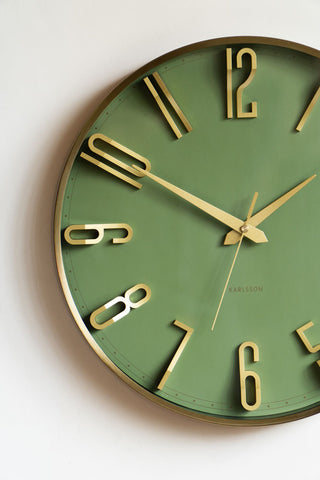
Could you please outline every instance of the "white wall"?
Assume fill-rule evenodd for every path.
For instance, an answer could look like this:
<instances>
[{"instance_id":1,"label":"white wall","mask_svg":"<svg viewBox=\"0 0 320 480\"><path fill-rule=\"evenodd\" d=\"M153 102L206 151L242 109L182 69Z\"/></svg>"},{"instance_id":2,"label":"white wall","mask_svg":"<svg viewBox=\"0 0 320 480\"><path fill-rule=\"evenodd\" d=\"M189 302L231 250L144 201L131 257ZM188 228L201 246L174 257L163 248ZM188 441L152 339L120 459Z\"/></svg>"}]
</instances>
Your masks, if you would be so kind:
<instances>
[{"instance_id":1,"label":"white wall","mask_svg":"<svg viewBox=\"0 0 320 480\"><path fill-rule=\"evenodd\" d=\"M0 300L1 324L0 347L0 478L33 480L107 478L185 478L245 479L318 478L318 432L320 415L286 425L251 429L214 426L181 417L150 403L121 382L99 359L86 343L68 311L57 278L52 247L52 218L58 181L71 146L85 120L117 82L147 61L182 45L214 37L234 35L265 35L292 40L320 49L320 0L182 0L0 0L0 51L1 167Z\"/></svg>"}]
</instances>

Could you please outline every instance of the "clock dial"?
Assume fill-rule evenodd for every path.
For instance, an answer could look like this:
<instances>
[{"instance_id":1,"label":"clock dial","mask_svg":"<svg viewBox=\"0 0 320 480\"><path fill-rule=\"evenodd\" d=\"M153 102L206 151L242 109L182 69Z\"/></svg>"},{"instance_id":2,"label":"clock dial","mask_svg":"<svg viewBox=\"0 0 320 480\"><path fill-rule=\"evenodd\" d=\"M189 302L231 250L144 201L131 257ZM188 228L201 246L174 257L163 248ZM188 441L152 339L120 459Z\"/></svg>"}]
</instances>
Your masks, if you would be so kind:
<instances>
[{"instance_id":1,"label":"clock dial","mask_svg":"<svg viewBox=\"0 0 320 480\"><path fill-rule=\"evenodd\" d=\"M271 39L240 37L203 42L171 52L136 72L112 92L83 130L71 153L60 184L55 216L55 243L58 268L65 295L79 327L90 344L107 365L132 387L152 400L180 413L219 423L254 425L292 420L317 412L320 405L320 368L317 362L320 328L318 297L320 257L316 240L320 236L319 137L320 110L315 91L320 71L320 53L307 47Z\"/></svg>"}]
</instances>

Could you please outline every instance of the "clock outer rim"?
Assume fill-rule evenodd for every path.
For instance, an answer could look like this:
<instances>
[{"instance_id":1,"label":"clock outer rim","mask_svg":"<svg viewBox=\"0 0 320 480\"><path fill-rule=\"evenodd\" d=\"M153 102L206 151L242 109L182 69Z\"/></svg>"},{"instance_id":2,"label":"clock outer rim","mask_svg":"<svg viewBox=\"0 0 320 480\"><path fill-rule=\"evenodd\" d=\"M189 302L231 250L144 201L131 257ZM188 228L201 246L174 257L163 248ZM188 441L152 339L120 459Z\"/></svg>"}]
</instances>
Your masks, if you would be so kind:
<instances>
[{"instance_id":1,"label":"clock outer rim","mask_svg":"<svg viewBox=\"0 0 320 480\"><path fill-rule=\"evenodd\" d=\"M257 36L228 36L196 42L173 50L156 58L138 69L123 80L110 92L95 111L89 118L81 130L71 150L63 170L59 184L55 203L54 224L54 246L57 269L62 289L69 308L81 332L89 344L100 358L119 378L136 391L151 401L172 411L192 418L215 424L233 426L258 426L279 424L302 419L320 412L320 406L312 406L305 410L289 414L271 416L264 418L248 418L238 419L230 417L226 418L203 413L177 405L154 394L138 384L127 375L112 362L95 341L84 323L75 304L69 288L63 264L61 244L61 215L65 190L69 175L80 147L84 140L87 132L101 113L122 91L146 72L156 68L157 66L178 56L209 47L233 44L257 44L287 48L313 56L320 59L320 50L295 42L271 37Z\"/></svg>"}]
</instances>

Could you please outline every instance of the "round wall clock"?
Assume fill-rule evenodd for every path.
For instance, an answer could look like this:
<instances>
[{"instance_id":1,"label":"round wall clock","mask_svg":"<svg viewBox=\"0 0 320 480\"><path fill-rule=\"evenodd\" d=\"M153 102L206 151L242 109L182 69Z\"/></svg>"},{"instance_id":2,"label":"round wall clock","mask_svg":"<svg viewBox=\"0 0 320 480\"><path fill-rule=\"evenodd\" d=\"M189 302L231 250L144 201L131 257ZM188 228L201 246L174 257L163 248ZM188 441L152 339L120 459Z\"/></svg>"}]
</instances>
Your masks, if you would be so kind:
<instances>
[{"instance_id":1,"label":"round wall clock","mask_svg":"<svg viewBox=\"0 0 320 480\"><path fill-rule=\"evenodd\" d=\"M153 61L130 76L111 93L83 129L68 159L59 188L55 218L55 246L58 269L65 296L74 317L85 338L104 362L131 387L157 403L182 414L217 423L244 425L257 425L285 422L316 413L320 408L320 338L319 298L320 255L317 242L320 237L320 187L319 182L320 126L320 52L297 44L268 38L237 37L206 41L178 49Z\"/></svg>"}]
</instances>

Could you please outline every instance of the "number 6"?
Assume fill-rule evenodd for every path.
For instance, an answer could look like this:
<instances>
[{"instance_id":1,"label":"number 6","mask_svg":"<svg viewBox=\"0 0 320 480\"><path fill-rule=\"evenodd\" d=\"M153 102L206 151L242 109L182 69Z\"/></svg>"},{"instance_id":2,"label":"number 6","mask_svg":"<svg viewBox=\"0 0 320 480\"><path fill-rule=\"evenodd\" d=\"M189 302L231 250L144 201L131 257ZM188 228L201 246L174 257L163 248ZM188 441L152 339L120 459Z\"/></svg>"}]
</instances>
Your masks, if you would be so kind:
<instances>
[{"instance_id":1,"label":"number 6","mask_svg":"<svg viewBox=\"0 0 320 480\"><path fill-rule=\"evenodd\" d=\"M261 384L260 379L257 373L253 371L249 370L245 370L244 352L246 348L250 347L253 352L253 362L259 361L259 351L257 345L252 342L248 341L241 344L239 348L239 363L240 383L241 399L241 403L244 408L249 411L256 410L260 406L261 402ZM247 403L247 398L246 379L250 377L254 379L255 403L251 404Z\"/></svg>"}]
</instances>

